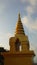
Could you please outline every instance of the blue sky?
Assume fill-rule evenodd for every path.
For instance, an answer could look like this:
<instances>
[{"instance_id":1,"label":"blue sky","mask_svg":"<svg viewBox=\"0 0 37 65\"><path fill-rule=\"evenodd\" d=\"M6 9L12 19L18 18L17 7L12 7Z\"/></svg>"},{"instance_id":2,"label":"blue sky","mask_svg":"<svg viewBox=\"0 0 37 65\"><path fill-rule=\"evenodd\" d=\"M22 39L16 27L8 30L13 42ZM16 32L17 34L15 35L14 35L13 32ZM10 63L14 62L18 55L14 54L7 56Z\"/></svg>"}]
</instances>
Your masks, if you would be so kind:
<instances>
[{"instance_id":1,"label":"blue sky","mask_svg":"<svg viewBox=\"0 0 37 65\"><path fill-rule=\"evenodd\" d=\"M17 23L18 15L19 11L21 15L21 18L24 28L26 36L27 34L29 39L30 44L30 48L34 50L36 55L35 60L36 63L37 61L37 0L0 0L0 46L2 46L6 49L9 49L10 48L9 43L9 38L12 36L14 36L16 23Z\"/></svg>"}]
</instances>

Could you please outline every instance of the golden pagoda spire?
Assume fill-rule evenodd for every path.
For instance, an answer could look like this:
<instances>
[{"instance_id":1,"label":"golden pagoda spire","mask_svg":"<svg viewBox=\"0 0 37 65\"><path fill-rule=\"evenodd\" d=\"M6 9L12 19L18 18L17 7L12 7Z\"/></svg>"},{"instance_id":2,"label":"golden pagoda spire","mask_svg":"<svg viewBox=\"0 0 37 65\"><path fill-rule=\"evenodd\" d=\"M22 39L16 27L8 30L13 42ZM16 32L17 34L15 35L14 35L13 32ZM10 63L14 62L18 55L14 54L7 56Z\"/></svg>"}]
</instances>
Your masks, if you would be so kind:
<instances>
[{"instance_id":1,"label":"golden pagoda spire","mask_svg":"<svg viewBox=\"0 0 37 65\"><path fill-rule=\"evenodd\" d=\"M24 31L24 29L21 21L20 12L18 15L18 20L16 28L16 30L15 34L25 34Z\"/></svg>"}]
</instances>

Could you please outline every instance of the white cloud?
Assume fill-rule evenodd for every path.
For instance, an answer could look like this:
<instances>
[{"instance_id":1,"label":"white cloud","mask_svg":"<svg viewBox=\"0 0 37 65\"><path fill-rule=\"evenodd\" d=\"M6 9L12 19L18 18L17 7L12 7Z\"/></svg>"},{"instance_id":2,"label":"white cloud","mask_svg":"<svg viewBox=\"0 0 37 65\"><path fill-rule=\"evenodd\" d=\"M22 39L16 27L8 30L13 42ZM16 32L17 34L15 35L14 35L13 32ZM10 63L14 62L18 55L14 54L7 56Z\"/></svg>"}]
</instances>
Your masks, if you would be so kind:
<instances>
[{"instance_id":1,"label":"white cloud","mask_svg":"<svg viewBox=\"0 0 37 65\"><path fill-rule=\"evenodd\" d=\"M34 43L34 45L31 45L31 48L34 49L36 51L35 49L36 49L37 44L36 44L33 42L35 40L36 43L37 43L36 39L37 40L37 38L35 39L35 37L37 36L37 34L35 33L35 29L37 31L37 17L35 19L31 17L33 15L35 17L35 14L37 16L37 0L24 0L24 2L26 2L26 8L23 9L26 10L26 11L28 15L27 16L25 16L22 18L22 23L23 23L23 25L25 25L27 28L29 33L29 35L33 36L33 34L36 35L36 36L33 37L33 40L30 40L30 43L31 43L31 41L32 41L32 44ZM27 2L29 2L29 4L27 5ZM37 52L36 52L36 55L37 55ZM23 3L23 2L22 2ZM34 46L35 45L35 46Z\"/></svg>"},{"instance_id":2,"label":"white cloud","mask_svg":"<svg viewBox=\"0 0 37 65\"><path fill-rule=\"evenodd\" d=\"M37 1L37 0L29 0L32 5L35 5Z\"/></svg>"},{"instance_id":3,"label":"white cloud","mask_svg":"<svg viewBox=\"0 0 37 65\"><path fill-rule=\"evenodd\" d=\"M33 30L37 30L37 19L33 20L34 19L27 17L29 16L26 16L22 18L22 23L30 30L35 29Z\"/></svg>"},{"instance_id":4,"label":"white cloud","mask_svg":"<svg viewBox=\"0 0 37 65\"><path fill-rule=\"evenodd\" d=\"M29 0L31 5L30 8L32 8L33 13L37 13L37 0Z\"/></svg>"},{"instance_id":5,"label":"white cloud","mask_svg":"<svg viewBox=\"0 0 37 65\"><path fill-rule=\"evenodd\" d=\"M19 0L23 3L28 2L32 4L30 5L35 5L37 1L37 0Z\"/></svg>"},{"instance_id":6,"label":"white cloud","mask_svg":"<svg viewBox=\"0 0 37 65\"><path fill-rule=\"evenodd\" d=\"M26 9L29 16L30 15L33 13L33 8L30 6L29 5Z\"/></svg>"},{"instance_id":7,"label":"white cloud","mask_svg":"<svg viewBox=\"0 0 37 65\"><path fill-rule=\"evenodd\" d=\"M21 0L22 3L26 3L25 6L27 6L23 9L28 13L29 17L30 15L34 15L37 14L37 0Z\"/></svg>"}]
</instances>

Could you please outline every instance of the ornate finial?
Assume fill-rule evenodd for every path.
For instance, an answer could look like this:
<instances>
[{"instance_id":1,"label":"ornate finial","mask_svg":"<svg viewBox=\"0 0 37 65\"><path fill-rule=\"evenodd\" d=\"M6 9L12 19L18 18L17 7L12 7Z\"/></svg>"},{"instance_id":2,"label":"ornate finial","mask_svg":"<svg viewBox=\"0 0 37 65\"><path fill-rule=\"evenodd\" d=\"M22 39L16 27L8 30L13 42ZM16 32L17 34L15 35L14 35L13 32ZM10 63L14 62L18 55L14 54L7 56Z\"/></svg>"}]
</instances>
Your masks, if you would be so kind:
<instances>
[{"instance_id":1,"label":"ornate finial","mask_svg":"<svg viewBox=\"0 0 37 65\"><path fill-rule=\"evenodd\" d=\"M20 12L18 15L18 21L21 21Z\"/></svg>"},{"instance_id":2,"label":"ornate finial","mask_svg":"<svg viewBox=\"0 0 37 65\"><path fill-rule=\"evenodd\" d=\"M18 15L20 18L20 13Z\"/></svg>"}]
</instances>

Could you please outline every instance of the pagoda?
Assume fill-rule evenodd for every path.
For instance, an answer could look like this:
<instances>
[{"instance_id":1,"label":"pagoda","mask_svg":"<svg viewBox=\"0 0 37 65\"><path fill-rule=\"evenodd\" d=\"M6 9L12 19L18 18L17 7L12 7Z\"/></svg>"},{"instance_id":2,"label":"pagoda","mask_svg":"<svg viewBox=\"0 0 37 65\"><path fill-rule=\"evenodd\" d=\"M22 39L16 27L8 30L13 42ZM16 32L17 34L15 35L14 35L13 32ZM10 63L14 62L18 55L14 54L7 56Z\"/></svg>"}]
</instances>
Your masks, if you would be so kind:
<instances>
[{"instance_id":1,"label":"pagoda","mask_svg":"<svg viewBox=\"0 0 37 65\"><path fill-rule=\"evenodd\" d=\"M9 40L10 50L11 51L5 52L3 53L4 59L4 65L33 65L33 59L35 55L33 50L30 50L29 42L28 37L25 33L24 30L23 25L21 19L20 12L18 15L18 20L16 25L15 36L10 38Z\"/></svg>"}]
</instances>

